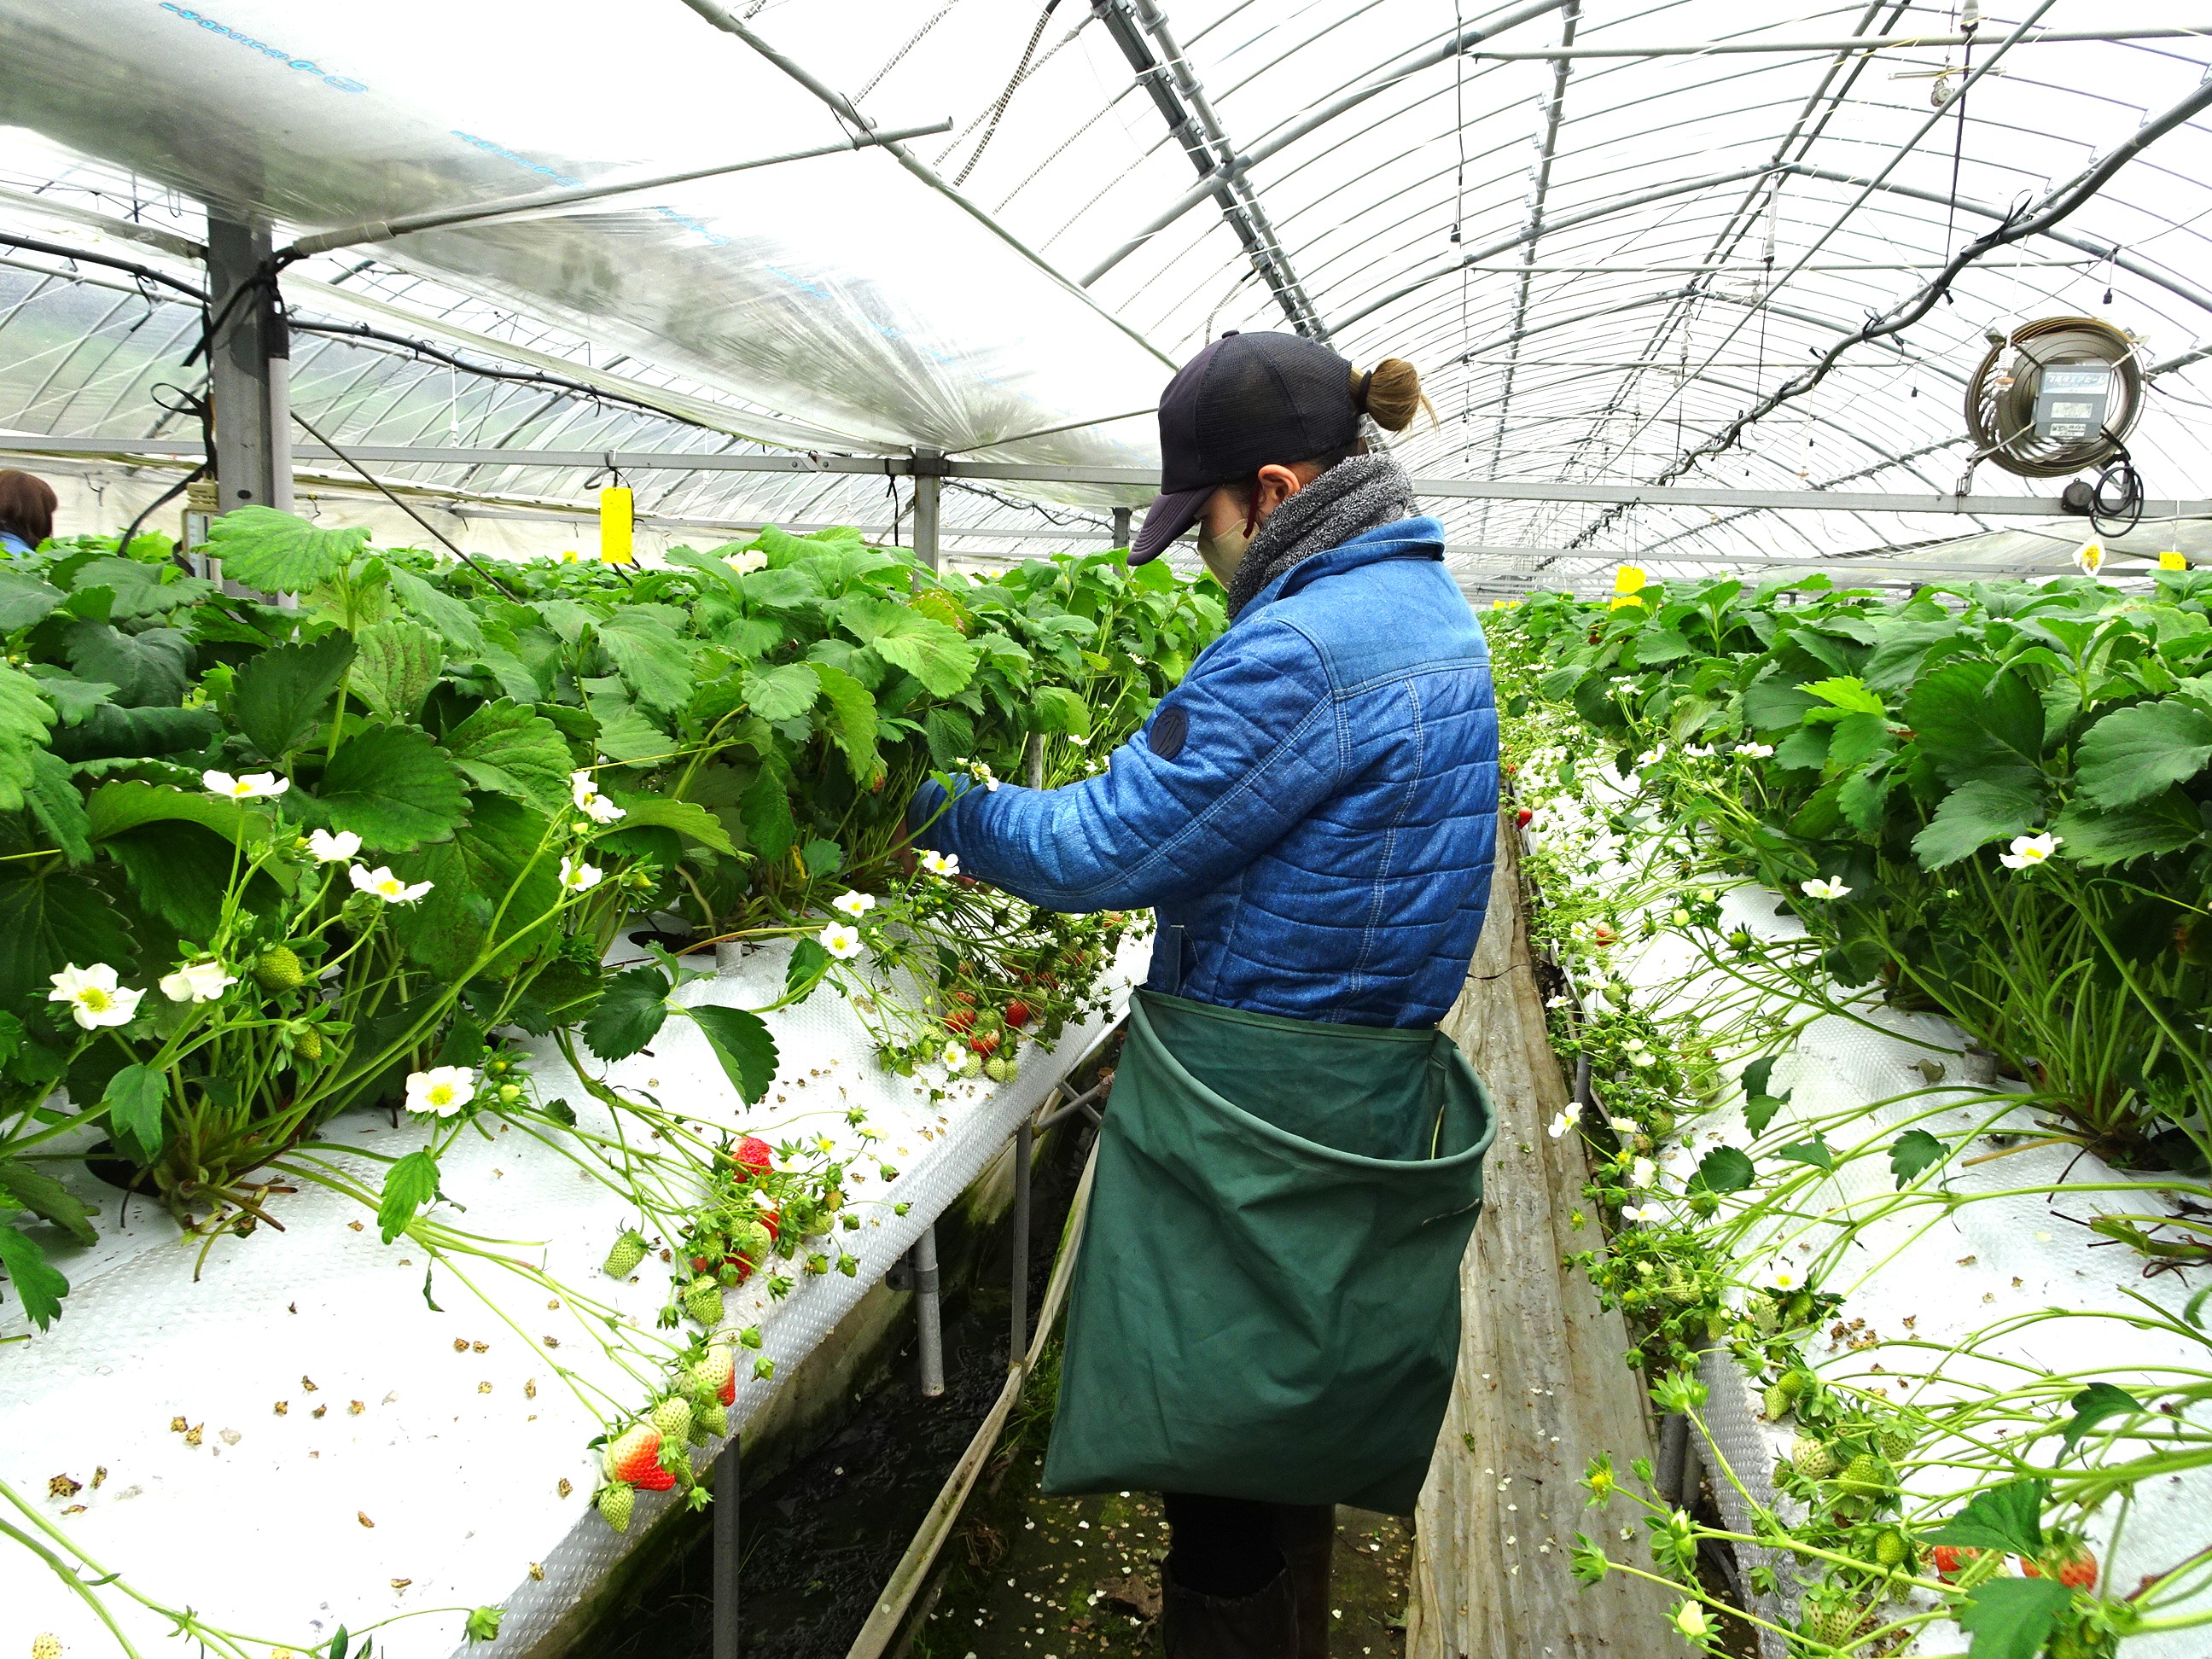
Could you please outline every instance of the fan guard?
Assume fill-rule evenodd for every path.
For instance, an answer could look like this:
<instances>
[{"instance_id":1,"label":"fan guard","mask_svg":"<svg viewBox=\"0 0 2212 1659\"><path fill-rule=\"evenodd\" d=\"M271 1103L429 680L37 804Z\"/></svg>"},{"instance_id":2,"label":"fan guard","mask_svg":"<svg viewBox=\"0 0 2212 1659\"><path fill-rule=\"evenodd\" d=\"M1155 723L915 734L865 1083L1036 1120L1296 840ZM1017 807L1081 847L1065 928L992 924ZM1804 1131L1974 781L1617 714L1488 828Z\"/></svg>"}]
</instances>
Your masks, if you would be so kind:
<instances>
[{"instance_id":1,"label":"fan guard","mask_svg":"<svg viewBox=\"0 0 2212 1659\"><path fill-rule=\"evenodd\" d=\"M2104 465L2125 453L2123 441L2142 412L2143 379L2134 343L2122 330L2095 318L2054 317L2024 324L2007 337L1997 335L1966 386L1966 413L1978 456L2024 477L2061 477Z\"/></svg>"}]
</instances>

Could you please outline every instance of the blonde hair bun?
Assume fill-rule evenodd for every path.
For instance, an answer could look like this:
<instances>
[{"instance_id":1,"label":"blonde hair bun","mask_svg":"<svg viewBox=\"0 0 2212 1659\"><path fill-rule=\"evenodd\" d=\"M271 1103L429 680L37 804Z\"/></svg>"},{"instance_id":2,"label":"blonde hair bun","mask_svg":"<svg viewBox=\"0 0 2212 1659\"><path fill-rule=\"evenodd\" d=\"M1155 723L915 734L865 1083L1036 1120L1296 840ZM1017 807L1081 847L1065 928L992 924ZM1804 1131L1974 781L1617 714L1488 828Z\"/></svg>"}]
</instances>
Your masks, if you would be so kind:
<instances>
[{"instance_id":1,"label":"blonde hair bun","mask_svg":"<svg viewBox=\"0 0 2212 1659\"><path fill-rule=\"evenodd\" d=\"M1416 414L1426 409L1433 422L1437 417L1433 408L1422 389L1417 368L1406 359L1392 357L1384 359L1364 374L1355 371L1352 377L1354 400L1360 410L1387 432L1402 432L1411 425Z\"/></svg>"}]
</instances>

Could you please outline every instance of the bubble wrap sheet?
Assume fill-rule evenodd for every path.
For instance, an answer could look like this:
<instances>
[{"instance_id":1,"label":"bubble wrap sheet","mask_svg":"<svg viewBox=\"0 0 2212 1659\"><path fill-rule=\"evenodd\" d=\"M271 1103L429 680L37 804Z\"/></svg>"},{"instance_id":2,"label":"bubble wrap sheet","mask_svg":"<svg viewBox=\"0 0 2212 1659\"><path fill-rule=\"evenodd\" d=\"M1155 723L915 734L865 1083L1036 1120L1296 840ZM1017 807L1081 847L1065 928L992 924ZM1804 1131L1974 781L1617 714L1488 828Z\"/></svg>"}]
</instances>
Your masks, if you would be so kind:
<instances>
[{"instance_id":1,"label":"bubble wrap sheet","mask_svg":"<svg viewBox=\"0 0 2212 1659\"><path fill-rule=\"evenodd\" d=\"M2178 1316L2197 1287L2179 1273L2143 1277L2142 1257L2119 1245L2104 1245L2081 1224L2098 1214L2171 1207L2124 1190L1984 1198L1938 1218L1925 1206L1863 1224L1842 1267L1817 1287L1844 1295L1841 1320L1865 1324L1843 1340L1818 1339L1807 1357L1826 1379L1876 1390L1898 1403L1953 1399L1954 1382L2007 1386L2008 1376L2084 1372L2156 1400L2164 1365L2203 1365L2204 1350L2166 1332L2140 1330L2117 1316L2144 1313L2137 1297ZM1807 1203L1820 1208L1893 1190L1885 1150L1908 1123L1951 1139L1994 1115L1998 1086L1963 1088L1965 1036L1940 1017L1902 1013L1870 1000L1851 1017L1826 1015L1806 1029L1775 1069L1770 1087L1790 1097L1765 1138L1772 1145L1790 1125L1844 1111L1861 1115L1828 1135L1838 1153L1867 1144L1874 1154L1843 1162ZM2106 1504L2089 1528L2108 1585L2127 1587L2212 1545L2212 1471L2200 1470L2141 1486L2117 1554L2106 1533L2117 1504ZM1702 1369L1717 1447L1698 1449L1708 1464L1717 1451L1759 1503L1774 1504L1773 1463L1788 1454L1795 1431L1762 1418L1759 1388L1723 1348L1709 1351ZM2026 1149L1966 1169L1954 1158L1947 1184L1960 1194L2002 1194L2040 1186L2149 1183L2066 1146ZM1654 941L1621 951L1617 971L1639 990L1674 985L1697 961L1685 939L1663 931ZM1802 934L1771 890L1747 886L1725 896L1720 930L1742 927L1769 941ZM1733 1103L1696 1120L1697 1147L1662 1158L1662 1181L1674 1191L1715 1138L1747 1145L1738 1092ZM2205 1659L2209 1637L2198 1629L2135 1636L2122 1645L2126 1659ZM1739 1558L1747 1568L1764 1555L1784 1588L1756 1610L1779 1623L1794 1623L1798 1603L1787 1555L1747 1550ZM1908 1489L1928 1498L1959 1489L1975 1477L1938 1463L1907 1475ZM1712 1483L1731 1529L1747 1531L1752 1516L1744 1496L1715 1470ZM1963 1653L1967 1639L1948 1621L1928 1626L1915 1651ZM1710 973L1654 1012L1691 1011L1728 983ZM1937 1355L1900 1341L1960 1345L1971 1338L1980 1358ZM2072 1316L2007 1330L2007 1322L2045 1309L2067 1309ZM2001 1127L2033 1135L2036 1115L2023 1107ZM1932 1060L1944 1069L1933 1086L1918 1066ZM1766 1636L1767 1659L1782 1659L1784 1644ZM1763 1260L1755 1250L1744 1268L1754 1283ZM1915 1459L1940 1459L1941 1445L1918 1449ZM1827 1242L1791 1250L1802 1261ZM1998 1150L1984 1139L1968 1155Z\"/></svg>"},{"instance_id":2,"label":"bubble wrap sheet","mask_svg":"<svg viewBox=\"0 0 2212 1659\"><path fill-rule=\"evenodd\" d=\"M598 1457L587 1446L606 1416L641 1405L658 1371L635 1355L618 1365L561 1291L568 1284L617 1306L651 1350L666 1278L650 1258L630 1285L599 1272L608 1248L635 1212L553 1141L495 1126L460 1137L445 1159L440 1219L554 1282L471 1255L434 1268L410 1238L382 1246L372 1215L350 1199L312 1186L270 1204L284 1228L217 1240L196 1279L198 1248L157 1207L121 1196L77 1172L82 1194L103 1206L98 1244L53 1252L74 1288L52 1331L0 1348L0 1475L100 1565L147 1596L248 1638L255 1655L413 1613L377 1632L380 1653L398 1659L525 1652L646 1534L671 1497L644 1493L626 1538L590 1512ZM865 1159L848 1188L864 1225L836 1238L860 1259L857 1275L799 1276L788 1298L771 1306L759 1279L726 1297L732 1325L757 1322L783 1379L994 1157L1018 1124L1112 1024L1149 948L1131 940L1109 977L1113 1010L1069 1027L1052 1054L1033 1045L1010 1085L963 1084L933 1104L924 1085L884 1072L853 1008L830 988L769 1018L780 1048L780 1075L762 1103L744 1109L695 1024L672 1018L646 1054L609 1067L609 1080L708 1121L777 1139L804 1132L855 1144L844 1112L863 1105L898 1178L884 1186ZM82 1597L27 1548L0 1536L0 1653L15 1654L49 1631L71 1656L119 1650ZM679 988L676 1000L763 1007L781 995L789 945L757 951ZM420 1125L355 1112L326 1126L323 1146L404 1152L423 1144ZM540 1094L571 1102L582 1134L607 1133L612 1122L544 1041L529 1045ZM114 1587L100 1595L123 1630L149 1656L167 1650L171 1625ZM460 1637L464 1610L488 1603L508 1610L498 1644L469 1649ZM779 1385L744 1377L732 1421L743 1423ZM0 1311L0 1338L27 1329L13 1296ZM373 1187L379 1165L352 1159Z\"/></svg>"}]
</instances>

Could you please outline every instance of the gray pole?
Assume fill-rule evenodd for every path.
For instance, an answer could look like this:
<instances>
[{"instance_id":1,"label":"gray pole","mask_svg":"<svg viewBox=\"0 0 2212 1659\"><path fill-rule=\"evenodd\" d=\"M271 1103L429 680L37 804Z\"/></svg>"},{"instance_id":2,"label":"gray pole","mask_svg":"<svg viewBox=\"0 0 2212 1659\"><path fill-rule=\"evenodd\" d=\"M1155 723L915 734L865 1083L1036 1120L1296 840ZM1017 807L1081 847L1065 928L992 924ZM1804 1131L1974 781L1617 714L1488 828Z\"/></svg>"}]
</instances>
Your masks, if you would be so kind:
<instances>
[{"instance_id":1,"label":"gray pole","mask_svg":"<svg viewBox=\"0 0 2212 1659\"><path fill-rule=\"evenodd\" d=\"M260 273L272 250L269 224L239 222L210 210L207 261L212 316L219 319L210 349L211 400L214 407L218 513L242 506L278 506L290 498L289 477L278 484L276 465L279 433L272 417L271 359L284 349L271 349L282 324L266 292L240 294ZM289 422L289 401L278 417Z\"/></svg>"},{"instance_id":2,"label":"gray pole","mask_svg":"<svg viewBox=\"0 0 2212 1659\"><path fill-rule=\"evenodd\" d=\"M1131 544L1131 535L1133 510L1126 507L1118 507L1112 509L1112 546L1118 548L1127 548Z\"/></svg>"},{"instance_id":3,"label":"gray pole","mask_svg":"<svg viewBox=\"0 0 2212 1659\"><path fill-rule=\"evenodd\" d=\"M712 1568L712 1659L739 1659L739 1521L740 1449L738 1435L732 1433L717 1461L714 1484Z\"/></svg>"},{"instance_id":4,"label":"gray pole","mask_svg":"<svg viewBox=\"0 0 2212 1659\"><path fill-rule=\"evenodd\" d=\"M917 1324L921 1393L927 1398L941 1397L945 1392L939 1268L933 1223L924 1229L909 1254Z\"/></svg>"},{"instance_id":5,"label":"gray pole","mask_svg":"<svg viewBox=\"0 0 2212 1659\"><path fill-rule=\"evenodd\" d=\"M942 568L939 541L941 486L950 465L942 452L927 449L916 449L913 461L915 497L913 508L914 544L918 557L933 572Z\"/></svg>"},{"instance_id":6,"label":"gray pole","mask_svg":"<svg viewBox=\"0 0 2212 1659\"><path fill-rule=\"evenodd\" d=\"M1013 1142L1015 1195L1013 1202L1011 1248L1012 1263L1009 1366L1022 1364L1029 1345L1028 1310L1032 1167L1034 1153L1034 1133L1030 1119L1025 1117L1018 1129Z\"/></svg>"}]
</instances>

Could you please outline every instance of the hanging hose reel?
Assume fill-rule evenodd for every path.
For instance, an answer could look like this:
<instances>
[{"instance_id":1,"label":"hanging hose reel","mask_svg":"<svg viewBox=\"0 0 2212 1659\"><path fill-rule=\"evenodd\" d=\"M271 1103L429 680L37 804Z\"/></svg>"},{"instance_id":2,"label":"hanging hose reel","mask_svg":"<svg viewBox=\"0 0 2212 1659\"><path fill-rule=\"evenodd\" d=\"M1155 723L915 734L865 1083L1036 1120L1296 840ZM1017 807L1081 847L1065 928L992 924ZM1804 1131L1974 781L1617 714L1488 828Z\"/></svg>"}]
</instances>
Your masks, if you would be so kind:
<instances>
[{"instance_id":1,"label":"hanging hose reel","mask_svg":"<svg viewBox=\"0 0 2212 1659\"><path fill-rule=\"evenodd\" d=\"M2094 484L2078 480L2062 496L2068 511L2088 515L2105 535L2124 533L2140 515L2142 489L2124 442L2142 411L2143 376L2135 343L2121 330L2098 319L2057 316L2024 324L2007 336L1992 333L1990 349L1968 380L1965 410L1978 460L1986 459L2018 476L2033 478L2068 477L2094 468L2102 469Z\"/></svg>"}]
</instances>

